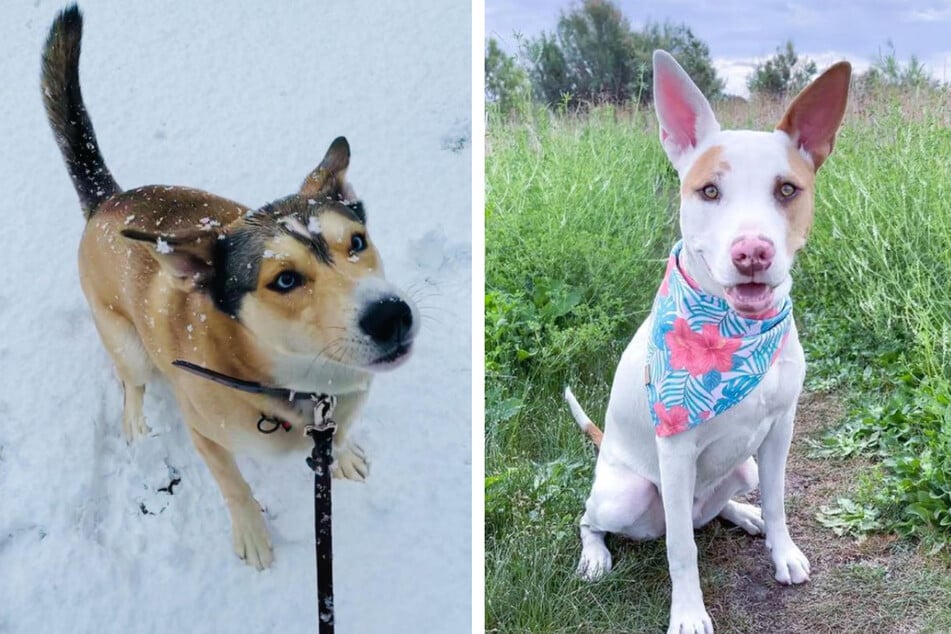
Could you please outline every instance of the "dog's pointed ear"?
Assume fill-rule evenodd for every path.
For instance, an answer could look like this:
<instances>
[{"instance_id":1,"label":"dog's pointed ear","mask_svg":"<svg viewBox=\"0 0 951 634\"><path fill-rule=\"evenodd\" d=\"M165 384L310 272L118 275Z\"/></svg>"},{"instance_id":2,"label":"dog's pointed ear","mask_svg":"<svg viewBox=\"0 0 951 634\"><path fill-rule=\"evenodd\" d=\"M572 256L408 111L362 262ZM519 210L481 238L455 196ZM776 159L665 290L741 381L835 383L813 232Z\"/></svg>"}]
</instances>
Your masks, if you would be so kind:
<instances>
[{"instance_id":1,"label":"dog's pointed ear","mask_svg":"<svg viewBox=\"0 0 951 634\"><path fill-rule=\"evenodd\" d=\"M299 193L303 197L317 198L322 197L353 199L352 191L345 179L350 160L350 148L346 138L341 136L334 139L321 162L315 170L309 174L302 184Z\"/></svg>"},{"instance_id":2,"label":"dog's pointed ear","mask_svg":"<svg viewBox=\"0 0 951 634\"><path fill-rule=\"evenodd\" d=\"M653 93L654 107L659 121L661 142L674 167L679 171L685 166L686 160L698 146L702 144L707 137L719 131L720 127L708 101L683 69L670 54L662 50L656 50L653 55Z\"/></svg>"},{"instance_id":3,"label":"dog's pointed ear","mask_svg":"<svg viewBox=\"0 0 951 634\"><path fill-rule=\"evenodd\" d=\"M214 268L213 264L215 246L220 236L219 232L203 229L196 229L170 234L153 233L134 229L125 229L120 234L128 239L149 244L151 254L161 267L173 280L178 288L188 291L205 285L213 278Z\"/></svg>"},{"instance_id":4,"label":"dog's pointed ear","mask_svg":"<svg viewBox=\"0 0 951 634\"><path fill-rule=\"evenodd\" d=\"M851 73L851 65L844 61L833 65L803 90L794 100L776 127L787 134L797 146L811 157L814 168L817 171L833 149L837 131L844 116L848 96Z\"/></svg>"}]
</instances>

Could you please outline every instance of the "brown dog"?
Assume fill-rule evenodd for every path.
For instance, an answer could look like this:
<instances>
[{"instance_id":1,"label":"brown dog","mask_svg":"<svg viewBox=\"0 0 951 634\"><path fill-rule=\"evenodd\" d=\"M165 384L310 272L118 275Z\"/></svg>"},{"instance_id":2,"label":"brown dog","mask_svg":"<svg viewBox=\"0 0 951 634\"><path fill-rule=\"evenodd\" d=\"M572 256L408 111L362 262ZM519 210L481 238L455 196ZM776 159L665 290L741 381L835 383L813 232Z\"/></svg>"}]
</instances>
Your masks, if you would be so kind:
<instances>
[{"instance_id":1,"label":"brown dog","mask_svg":"<svg viewBox=\"0 0 951 634\"><path fill-rule=\"evenodd\" d=\"M195 445L217 481L231 513L235 551L249 564L264 569L272 560L270 538L258 505L231 455L238 450L281 452L306 448L309 442L302 432L312 413L290 401L238 391L195 376L171 364L179 358L229 376L303 392L337 395L334 475L362 481L368 473L364 452L346 436L366 397L373 372L398 366L410 352L419 321L415 304L385 280L379 255L368 237L365 212L345 178L351 152L343 136L333 142L319 166L305 180L299 192L256 210L202 191L180 187L148 186L123 192L105 165L81 97L78 73L82 18L74 5L62 12L52 25L43 55L42 85L47 114L87 219L79 254L80 281L104 345L113 359L124 390L123 430L130 441L148 433L142 410L145 386L156 367L171 384ZM295 432L261 433L279 427Z\"/></svg>"}]
</instances>

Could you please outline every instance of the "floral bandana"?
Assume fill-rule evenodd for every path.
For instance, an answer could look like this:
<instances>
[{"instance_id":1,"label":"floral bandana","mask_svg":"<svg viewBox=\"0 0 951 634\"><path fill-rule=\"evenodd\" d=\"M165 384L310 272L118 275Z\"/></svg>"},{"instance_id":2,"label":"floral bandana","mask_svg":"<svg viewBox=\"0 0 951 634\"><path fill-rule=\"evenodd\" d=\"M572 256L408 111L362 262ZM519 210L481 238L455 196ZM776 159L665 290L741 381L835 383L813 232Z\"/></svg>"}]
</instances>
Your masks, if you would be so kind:
<instances>
[{"instance_id":1,"label":"floral bandana","mask_svg":"<svg viewBox=\"0 0 951 634\"><path fill-rule=\"evenodd\" d=\"M678 257L683 245L679 240L674 246L668 260L666 274L653 304L653 322L648 347L645 379L656 435L666 437L688 430L722 413L739 403L755 389L777 358L786 340L792 320L792 301L787 297L778 309L773 309L761 319L744 318L730 308L725 299L704 293L678 267Z\"/></svg>"}]
</instances>

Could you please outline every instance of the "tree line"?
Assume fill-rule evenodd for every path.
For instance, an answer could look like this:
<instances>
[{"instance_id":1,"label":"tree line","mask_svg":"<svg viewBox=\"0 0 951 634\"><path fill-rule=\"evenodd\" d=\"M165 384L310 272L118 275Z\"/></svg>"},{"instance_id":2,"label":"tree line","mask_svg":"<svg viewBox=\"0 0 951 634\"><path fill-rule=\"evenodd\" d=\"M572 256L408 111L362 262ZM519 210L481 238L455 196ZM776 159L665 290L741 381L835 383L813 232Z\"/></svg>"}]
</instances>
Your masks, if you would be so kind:
<instances>
[{"instance_id":1,"label":"tree line","mask_svg":"<svg viewBox=\"0 0 951 634\"><path fill-rule=\"evenodd\" d=\"M492 37L487 41L485 59L485 101L508 113L522 103L534 101L552 107L576 109L595 104L648 103L652 98L652 51L661 48L672 53L705 94L712 99L724 97L724 83L715 70L708 45L697 37L686 24L649 23L639 30L632 29L629 21L610 0L584 0L581 4L561 12L556 28L532 38L516 37L519 53L509 56ZM747 79L747 86L753 96L780 97L800 91L818 72L816 62L796 53L792 40L777 47L775 54L756 66ZM889 42L868 71L855 78L857 82L867 87L936 88L938 84L914 55L906 65L898 60L893 45Z\"/></svg>"}]
</instances>

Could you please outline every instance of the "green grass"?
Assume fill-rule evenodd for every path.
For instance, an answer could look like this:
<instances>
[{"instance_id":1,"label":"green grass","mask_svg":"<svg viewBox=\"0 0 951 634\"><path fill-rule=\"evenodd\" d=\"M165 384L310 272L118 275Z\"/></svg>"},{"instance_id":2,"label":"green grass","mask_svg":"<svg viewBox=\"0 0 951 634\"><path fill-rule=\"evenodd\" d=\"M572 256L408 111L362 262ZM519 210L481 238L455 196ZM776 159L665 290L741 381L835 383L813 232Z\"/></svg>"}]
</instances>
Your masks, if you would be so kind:
<instances>
[{"instance_id":1,"label":"green grass","mask_svg":"<svg viewBox=\"0 0 951 634\"><path fill-rule=\"evenodd\" d=\"M639 544L617 539L609 545L618 568L593 587L572 575L579 550L576 528L593 472L594 452L571 421L560 395L568 382L592 418L601 421L618 356L650 307L670 244L676 239L677 179L659 145L652 113L601 108L580 116L554 116L539 110L517 121L489 118L486 171L486 628L506 632L660 631L666 626L669 585L662 541ZM846 420L827 420L828 432L809 449L816 460L851 460L858 456L868 463L842 501L831 500L819 516L830 541L873 530L919 540L931 551L944 548L951 536L951 372L951 135L946 97L882 95L854 101L833 155L819 173L815 228L794 272L796 312L809 362L807 389L843 393L851 407ZM702 578L709 603L716 603L718 585L735 570L709 562L729 540L744 540L721 526L698 532ZM764 128L782 112L772 103L721 112L723 123ZM713 618L737 632L752 618L725 605ZM925 614L922 628L951 617L941 610ZM951 597L951 580L940 591Z\"/></svg>"}]
</instances>

